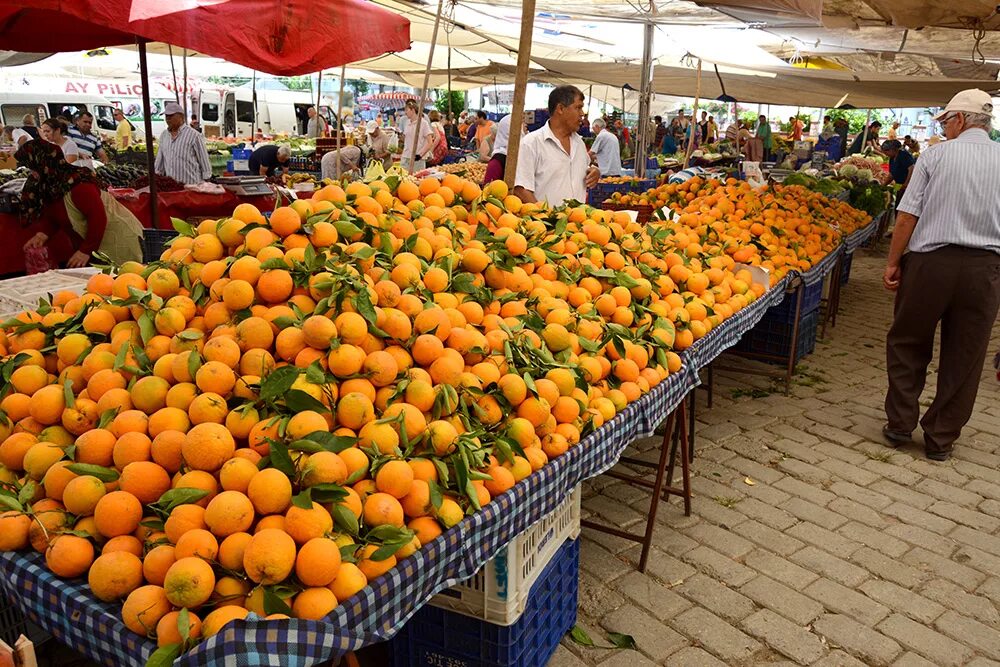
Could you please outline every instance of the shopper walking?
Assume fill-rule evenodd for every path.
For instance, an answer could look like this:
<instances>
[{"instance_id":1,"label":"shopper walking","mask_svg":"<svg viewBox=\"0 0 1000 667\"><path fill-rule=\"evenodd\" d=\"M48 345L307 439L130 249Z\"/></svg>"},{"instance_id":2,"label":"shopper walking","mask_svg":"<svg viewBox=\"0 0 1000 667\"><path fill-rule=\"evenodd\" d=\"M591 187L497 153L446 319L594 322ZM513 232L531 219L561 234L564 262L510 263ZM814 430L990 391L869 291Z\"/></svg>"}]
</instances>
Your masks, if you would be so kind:
<instances>
[{"instance_id":1,"label":"shopper walking","mask_svg":"<svg viewBox=\"0 0 1000 667\"><path fill-rule=\"evenodd\" d=\"M1000 172L1000 145L989 140L993 106L989 93L974 89L958 93L936 119L943 125L948 140L925 151L914 168L907 191L900 203L884 278L885 288L896 292L894 320L887 336L888 391L885 402L887 421L882 433L893 447L909 442L919 418L919 398L925 384L927 367L932 357L936 329L941 323L941 340L936 395L920 422L923 430L926 456L939 462L949 459L955 443L972 414L992 330L1000 305L1000 190L996 186L996 174Z\"/></svg>"},{"instance_id":2,"label":"shopper walking","mask_svg":"<svg viewBox=\"0 0 1000 667\"><path fill-rule=\"evenodd\" d=\"M607 130L604 121L600 119L595 119L591 125L595 136L591 149L591 154L596 162L602 176L620 176L622 170L620 145L616 136Z\"/></svg>"},{"instance_id":3,"label":"shopper walking","mask_svg":"<svg viewBox=\"0 0 1000 667\"><path fill-rule=\"evenodd\" d=\"M326 120L319 114L314 106L310 106L307 110L308 120L307 124L306 137L311 138L326 137L327 124Z\"/></svg>"},{"instance_id":4,"label":"shopper walking","mask_svg":"<svg viewBox=\"0 0 1000 667\"><path fill-rule=\"evenodd\" d=\"M759 115L758 124L756 131L756 139L760 142L761 158L764 162L770 160L773 143L772 129L765 115Z\"/></svg>"},{"instance_id":5,"label":"shopper walking","mask_svg":"<svg viewBox=\"0 0 1000 667\"><path fill-rule=\"evenodd\" d=\"M564 85L550 91L548 103L549 120L545 125L526 136L521 143L517 166L514 193L524 202L548 201L553 206L562 204L564 200L573 199L582 202L586 200L587 188L595 186L601 176L596 166L592 166L586 146L577 132L584 109L584 93L574 86Z\"/></svg>"}]
</instances>

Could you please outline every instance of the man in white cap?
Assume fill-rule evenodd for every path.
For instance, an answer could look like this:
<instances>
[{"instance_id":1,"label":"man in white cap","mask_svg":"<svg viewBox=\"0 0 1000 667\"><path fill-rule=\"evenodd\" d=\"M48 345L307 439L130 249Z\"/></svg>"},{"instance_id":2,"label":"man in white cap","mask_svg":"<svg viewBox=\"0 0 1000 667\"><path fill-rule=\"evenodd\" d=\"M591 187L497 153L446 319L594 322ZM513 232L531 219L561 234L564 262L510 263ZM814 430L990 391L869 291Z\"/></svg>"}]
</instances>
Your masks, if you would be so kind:
<instances>
[{"instance_id":1,"label":"man in white cap","mask_svg":"<svg viewBox=\"0 0 1000 667\"><path fill-rule=\"evenodd\" d=\"M989 139L993 108L991 96L978 88L959 92L935 119L942 124L947 140L924 151L916 163L906 191L900 203L884 278L885 288L896 292L893 323L887 335L887 366L889 385L885 405L888 420L882 434L893 447L910 442L920 413L919 400L932 356L936 329L941 322L941 341L936 394L921 421L927 458L938 461L948 460L961 431L972 415L991 333L1000 305L1000 190L997 186L997 175L1000 171L1000 145Z\"/></svg>"},{"instance_id":2,"label":"man in white cap","mask_svg":"<svg viewBox=\"0 0 1000 667\"><path fill-rule=\"evenodd\" d=\"M185 115L182 106L175 102L166 102L164 112L167 128L159 137L155 168L156 174L168 176L181 183L190 184L200 183L211 178L212 174L210 162L202 135L185 123Z\"/></svg>"},{"instance_id":3,"label":"man in white cap","mask_svg":"<svg viewBox=\"0 0 1000 667\"><path fill-rule=\"evenodd\" d=\"M384 168L388 169L392 165L391 154L389 147L389 137L387 133L382 130L377 120L369 120L366 125L366 133L368 138L369 156L369 161L378 161L382 163Z\"/></svg>"}]
</instances>

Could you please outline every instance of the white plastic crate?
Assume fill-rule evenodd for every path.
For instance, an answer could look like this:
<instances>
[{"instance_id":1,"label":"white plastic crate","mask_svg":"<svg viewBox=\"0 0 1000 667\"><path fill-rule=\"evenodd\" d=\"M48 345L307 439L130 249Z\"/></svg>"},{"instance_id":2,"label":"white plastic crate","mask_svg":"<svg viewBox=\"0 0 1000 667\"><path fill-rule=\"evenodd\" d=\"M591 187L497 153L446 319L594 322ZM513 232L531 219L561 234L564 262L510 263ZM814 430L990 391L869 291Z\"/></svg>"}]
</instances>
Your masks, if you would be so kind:
<instances>
[{"instance_id":1,"label":"white plastic crate","mask_svg":"<svg viewBox=\"0 0 1000 667\"><path fill-rule=\"evenodd\" d=\"M499 625L508 626L516 622L524 611L532 585L566 540L575 538L580 534L581 490L578 486L561 505L516 537L471 578L434 596L429 604Z\"/></svg>"}]
</instances>

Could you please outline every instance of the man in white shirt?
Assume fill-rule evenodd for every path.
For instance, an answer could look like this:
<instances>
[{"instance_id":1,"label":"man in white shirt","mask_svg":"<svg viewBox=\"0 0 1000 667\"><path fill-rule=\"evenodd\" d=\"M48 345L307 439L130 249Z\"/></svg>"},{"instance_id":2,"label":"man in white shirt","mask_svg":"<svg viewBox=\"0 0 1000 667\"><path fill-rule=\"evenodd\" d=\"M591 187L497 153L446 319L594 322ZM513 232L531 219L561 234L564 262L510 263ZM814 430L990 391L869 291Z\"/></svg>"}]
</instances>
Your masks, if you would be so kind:
<instances>
[{"instance_id":1,"label":"man in white shirt","mask_svg":"<svg viewBox=\"0 0 1000 667\"><path fill-rule=\"evenodd\" d=\"M160 134L154 170L158 174L168 176L181 183L188 184L196 184L208 180L213 175L203 136L186 124L183 108L177 102L166 102L164 111L167 128Z\"/></svg>"},{"instance_id":2,"label":"man in white shirt","mask_svg":"<svg viewBox=\"0 0 1000 667\"><path fill-rule=\"evenodd\" d=\"M591 153L596 160L601 176L620 176L622 167L621 163L620 146L618 139L615 135L607 131L605 122L601 119L596 119L592 124L592 128L595 138L591 147Z\"/></svg>"},{"instance_id":3,"label":"man in white shirt","mask_svg":"<svg viewBox=\"0 0 1000 667\"><path fill-rule=\"evenodd\" d=\"M886 288L896 292L893 322L887 336L887 369L889 386L885 402L887 421L882 434L893 447L910 442L920 414L919 400L933 353L936 330L941 322L941 341L935 397L919 422L923 431L926 457L945 462L972 414L993 326L1000 308L1000 192L996 181L1000 168L1000 144L989 139L993 108L990 94L974 88L958 93L935 120L941 122L948 140L926 150L917 161L900 204L883 279Z\"/></svg>"},{"instance_id":4,"label":"man in white shirt","mask_svg":"<svg viewBox=\"0 0 1000 667\"><path fill-rule=\"evenodd\" d=\"M539 129L528 134L520 143L514 193L521 201L529 203L546 201L553 206L561 205L565 200L586 201L587 189L596 185L600 177L600 171L591 164L590 156L582 139L577 132L584 113L584 95L576 86L566 85L552 89L548 100L549 121Z\"/></svg>"}]
</instances>

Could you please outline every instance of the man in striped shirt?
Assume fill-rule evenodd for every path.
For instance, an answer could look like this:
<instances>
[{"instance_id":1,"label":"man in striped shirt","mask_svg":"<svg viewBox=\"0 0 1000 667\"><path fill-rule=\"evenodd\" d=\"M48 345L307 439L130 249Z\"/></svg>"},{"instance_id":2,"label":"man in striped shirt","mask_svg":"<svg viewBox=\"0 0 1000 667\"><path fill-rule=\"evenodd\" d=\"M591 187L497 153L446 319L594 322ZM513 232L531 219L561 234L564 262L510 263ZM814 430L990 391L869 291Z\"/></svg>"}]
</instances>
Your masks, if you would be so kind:
<instances>
[{"instance_id":1,"label":"man in striped shirt","mask_svg":"<svg viewBox=\"0 0 1000 667\"><path fill-rule=\"evenodd\" d=\"M211 167L203 136L186 124L183 108L177 102L167 102L164 111L167 128L159 137L155 166L155 173L168 176L181 183L190 184L200 183L212 177Z\"/></svg>"},{"instance_id":2,"label":"man in striped shirt","mask_svg":"<svg viewBox=\"0 0 1000 667\"><path fill-rule=\"evenodd\" d=\"M925 384L927 367L932 358L936 329L941 322L941 345L936 394L921 421L927 458L944 462L972 414L991 333L1000 305L1000 190L997 186L997 175L1000 171L1000 145L989 138L993 106L989 93L974 89L958 93L936 119L941 122L948 140L925 151L917 162L900 204L884 279L885 288L896 292L894 320L887 336L887 366L889 385L885 406L888 422L882 433L893 447L909 442L919 416L919 398Z\"/></svg>"},{"instance_id":3,"label":"man in striped shirt","mask_svg":"<svg viewBox=\"0 0 1000 667\"><path fill-rule=\"evenodd\" d=\"M81 158L76 164L94 169L93 160L97 159L105 163L109 162L103 147L101 139L93 133L93 115L86 111L82 111L74 117L74 125L69 128L68 135L76 144L80 150Z\"/></svg>"}]
</instances>

